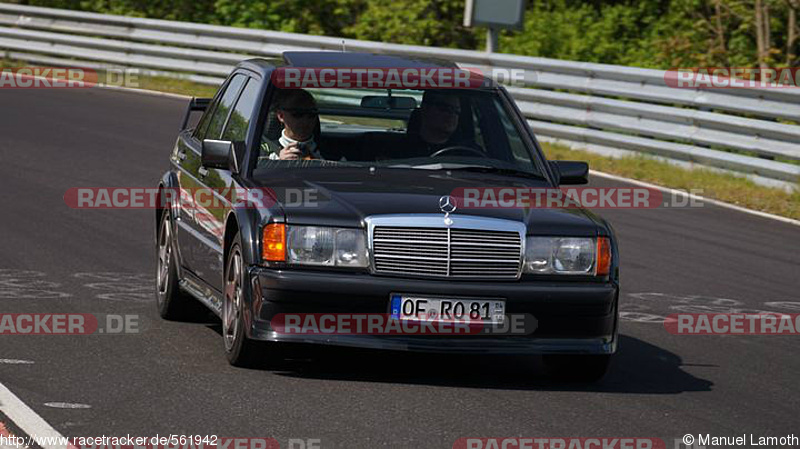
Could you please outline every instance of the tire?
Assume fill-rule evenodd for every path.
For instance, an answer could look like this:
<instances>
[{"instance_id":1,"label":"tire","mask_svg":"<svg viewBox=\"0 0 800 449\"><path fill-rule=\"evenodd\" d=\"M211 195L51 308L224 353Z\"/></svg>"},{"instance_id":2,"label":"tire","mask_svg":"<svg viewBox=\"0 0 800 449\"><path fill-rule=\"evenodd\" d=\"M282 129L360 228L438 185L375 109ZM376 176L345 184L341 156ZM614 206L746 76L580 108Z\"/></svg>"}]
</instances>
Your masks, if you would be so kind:
<instances>
[{"instance_id":1,"label":"tire","mask_svg":"<svg viewBox=\"0 0 800 449\"><path fill-rule=\"evenodd\" d=\"M159 226L157 243L156 292L156 303L159 314L163 319L174 321L182 321L196 318L205 311L203 306L180 289L177 271L174 243L169 211L164 211Z\"/></svg>"},{"instance_id":2,"label":"tire","mask_svg":"<svg viewBox=\"0 0 800 449\"><path fill-rule=\"evenodd\" d=\"M245 297L249 287L245 274L240 235L236 234L229 252L225 267L224 282L224 293L222 311L222 332L224 347L228 361L231 365L239 367L254 367L262 354L262 347L255 341L248 338L245 331L245 321L244 317Z\"/></svg>"},{"instance_id":3,"label":"tire","mask_svg":"<svg viewBox=\"0 0 800 449\"><path fill-rule=\"evenodd\" d=\"M596 382L601 380L605 375L608 369L612 355L543 355L543 361L546 369L551 376L559 380L582 382Z\"/></svg>"}]
</instances>

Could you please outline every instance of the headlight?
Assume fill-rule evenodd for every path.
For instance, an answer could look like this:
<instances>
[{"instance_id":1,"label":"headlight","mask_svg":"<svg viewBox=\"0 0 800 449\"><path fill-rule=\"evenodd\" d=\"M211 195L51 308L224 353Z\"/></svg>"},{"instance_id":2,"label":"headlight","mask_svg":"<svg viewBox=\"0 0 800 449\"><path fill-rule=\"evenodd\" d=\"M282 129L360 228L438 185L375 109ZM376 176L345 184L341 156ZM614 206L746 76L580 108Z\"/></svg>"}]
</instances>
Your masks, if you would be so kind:
<instances>
[{"instance_id":1,"label":"headlight","mask_svg":"<svg viewBox=\"0 0 800 449\"><path fill-rule=\"evenodd\" d=\"M288 229L288 240L287 245L289 263L303 263L313 265L333 265L334 241L334 228L329 228L304 226L300 227L290 226Z\"/></svg>"},{"instance_id":2,"label":"headlight","mask_svg":"<svg viewBox=\"0 0 800 449\"><path fill-rule=\"evenodd\" d=\"M610 251L610 243L607 237L598 238L536 237L527 237L526 242L526 250L524 268L524 273L543 274L604 275L608 274L611 262Z\"/></svg>"},{"instance_id":3,"label":"headlight","mask_svg":"<svg viewBox=\"0 0 800 449\"><path fill-rule=\"evenodd\" d=\"M338 229L335 233L335 243L334 260L336 266L366 267L368 263L365 232L357 229Z\"/></svg>"},{"instance_id":4,"label":"headlight","mask_svg":"<svg viewBox=\"0 0 800 449\"><path fill-rule=\"evenodd\" d=\"M308 226L287 226L287 262L298 264L326 266L361 267L368 267L368 261L366 247L366 236L364 230Z\"/></svg>"}]
</instances>

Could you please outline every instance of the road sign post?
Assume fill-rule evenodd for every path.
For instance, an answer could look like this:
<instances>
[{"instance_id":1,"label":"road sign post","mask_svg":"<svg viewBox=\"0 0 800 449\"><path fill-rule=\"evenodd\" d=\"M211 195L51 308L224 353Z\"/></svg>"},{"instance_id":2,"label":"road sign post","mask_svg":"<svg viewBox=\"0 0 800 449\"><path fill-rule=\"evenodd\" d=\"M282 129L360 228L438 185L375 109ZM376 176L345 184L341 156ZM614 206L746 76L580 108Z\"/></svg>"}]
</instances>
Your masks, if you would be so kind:
<instances>
[{"instance_id":1,"label":"road sign post","mask_svg":"<svg viewBox=\"0 0 800 449\"><path fill-rule=\"evenodd\" d=\"M498 51L498 37L500 29L507 29L522 30L523 26L524 10L525 3L524 0L466 0L465 6L464 27L485 26L488 28L487 33L487 43L486 48L488 52L492 53Z\"/></svg>"}]
</instances>

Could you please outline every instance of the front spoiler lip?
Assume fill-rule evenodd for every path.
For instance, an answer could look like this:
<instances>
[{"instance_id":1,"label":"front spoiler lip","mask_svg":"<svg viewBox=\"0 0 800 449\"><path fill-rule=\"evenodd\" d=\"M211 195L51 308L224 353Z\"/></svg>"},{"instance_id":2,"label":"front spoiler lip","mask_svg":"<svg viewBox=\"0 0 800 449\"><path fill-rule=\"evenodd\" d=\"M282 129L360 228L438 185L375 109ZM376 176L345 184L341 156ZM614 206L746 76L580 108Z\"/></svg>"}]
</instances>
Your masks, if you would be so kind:
<instances>
[{"instance_id":1,"label":"front spoiler lip","mask_svg":"<svg viewBox=\"0 0 800 449\"><path fill-rule=\"evenodd\" d=\"M432 337L353 335L327 335L311 334L297 335L283 334L269 330L258 329L253 331L251 339L281 343L295 343L350 347L355 348L434 353L517 355L542 354L566 354L609 355L616 352L617 339L610 336L599 338L572 338L490 337Z\"/></svg>"}]
</instances>

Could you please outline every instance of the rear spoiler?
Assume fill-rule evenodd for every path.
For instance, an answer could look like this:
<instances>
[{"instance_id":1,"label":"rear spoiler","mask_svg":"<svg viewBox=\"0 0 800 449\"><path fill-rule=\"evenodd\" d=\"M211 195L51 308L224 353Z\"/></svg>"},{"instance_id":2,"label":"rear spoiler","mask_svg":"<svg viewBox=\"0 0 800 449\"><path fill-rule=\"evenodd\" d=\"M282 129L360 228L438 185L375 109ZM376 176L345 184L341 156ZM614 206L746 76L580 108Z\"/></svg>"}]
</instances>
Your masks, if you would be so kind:
<instances>
[{"instance_id":1,"label":"rear spoiler","mask_svg":"<svg viewBox=\"0 0 800 449\"><path fill-rule=\"evenodd\" d=\"M191 113L194 112L204 112L208 107L212 100L211 98L195 98L193 97L190 101L187 109L181 126L181 130L183 130L187 127Z\"/></svg>"}]
</instances>

